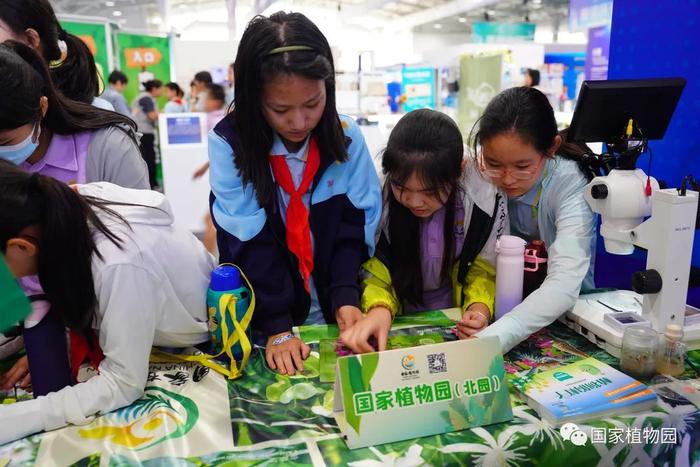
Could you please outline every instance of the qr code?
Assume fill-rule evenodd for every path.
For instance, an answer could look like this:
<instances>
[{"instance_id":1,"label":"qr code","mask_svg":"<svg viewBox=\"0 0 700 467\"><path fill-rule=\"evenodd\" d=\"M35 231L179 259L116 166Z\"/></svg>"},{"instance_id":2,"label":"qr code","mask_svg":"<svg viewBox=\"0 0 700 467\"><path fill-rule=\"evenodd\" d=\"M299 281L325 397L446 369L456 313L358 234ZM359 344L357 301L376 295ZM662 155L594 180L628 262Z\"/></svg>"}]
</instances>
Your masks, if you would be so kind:
<instances>
[{"instance_id":1,"label":"qr code","mask_svg":"<svg viewBox=\"0 0 700 467\"><path fill-rule=\"evenodd\" d=\"M428 354L428 366L430 374L438 373L442 373L447 372L446 358L444 353L437 354Z\"/></svg>"}]
</instances>

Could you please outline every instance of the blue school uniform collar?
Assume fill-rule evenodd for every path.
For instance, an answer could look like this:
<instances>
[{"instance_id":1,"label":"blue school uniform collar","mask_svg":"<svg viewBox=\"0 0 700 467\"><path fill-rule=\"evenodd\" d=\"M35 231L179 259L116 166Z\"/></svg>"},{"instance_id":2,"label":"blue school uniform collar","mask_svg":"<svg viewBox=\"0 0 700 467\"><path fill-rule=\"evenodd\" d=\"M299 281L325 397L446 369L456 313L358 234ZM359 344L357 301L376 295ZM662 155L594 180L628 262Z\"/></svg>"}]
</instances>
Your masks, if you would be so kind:
<instances>
[{"instance_id":1,"label":"blue school uniform collar","mask_svg":"<svg viewBox=\"0 0 700 467\"><path fill-rule=\"evenodd\" d=\"M287 159L296 159L300 161L305 162L306 161L308 145L309 145L310 136L307 136L302 147L296 152L291 152L287 149L279 135L275 132L273 132L273 142L271 150L271 155L283 155Z\"/></svg>"}]
</instances>

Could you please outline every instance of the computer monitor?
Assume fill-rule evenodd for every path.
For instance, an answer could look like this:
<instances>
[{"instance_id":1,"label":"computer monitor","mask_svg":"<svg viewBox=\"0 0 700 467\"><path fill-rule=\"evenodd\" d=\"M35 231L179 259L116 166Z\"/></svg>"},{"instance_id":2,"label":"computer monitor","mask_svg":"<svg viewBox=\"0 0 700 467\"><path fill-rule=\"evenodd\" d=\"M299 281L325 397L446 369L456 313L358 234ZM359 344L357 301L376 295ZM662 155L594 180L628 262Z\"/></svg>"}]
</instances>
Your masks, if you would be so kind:
<instances>
[{"instance_id":1,"label":"computer monitor","mask_svg":"<svg viewBox=\"0 0 700 467\"><path fill-rule=\"evenodd\" d=\"M611 142L619 139L623 133L629 119L633 118L646 140L657 140L663 138L686 83L685 78L656 78L652 79L590 81L583 82L568 135L568 141L579 142Z\"/></svg>"}]
</instances>

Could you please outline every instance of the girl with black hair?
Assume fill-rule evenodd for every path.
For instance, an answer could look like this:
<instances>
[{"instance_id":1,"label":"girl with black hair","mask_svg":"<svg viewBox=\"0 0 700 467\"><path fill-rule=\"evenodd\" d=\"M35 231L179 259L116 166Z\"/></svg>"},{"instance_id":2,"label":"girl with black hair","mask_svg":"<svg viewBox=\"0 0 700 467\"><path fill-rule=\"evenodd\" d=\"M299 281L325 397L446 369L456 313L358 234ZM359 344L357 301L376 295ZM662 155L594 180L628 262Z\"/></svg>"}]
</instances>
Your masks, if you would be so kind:
<instances>
[{"instance_id":1,"label":"girl with black hair","mask_svg":"<svg viewBox=\"0 0 700 467\"><path fill-rule=\"evenodd\" d=\"M80 365L86 360L99 370L97 376L32 400L0 407L0 444L40 431L56 429L70 423L85 424L93 414L107 412L128 405L142 395L147 379L151 346L186 347L209 341L205 295L214 260L193 235L175 224L168 201L160 194L152 191L127 189L107 183L68 186L52 178L28 173L5 161L0 161L0 249L12 273L18 278L37 274L51 307L51 315L70 330L70 353L66 348L65 331L61 342L44 339L40 343L44 351L65 355L60 363L33 360L32 346L26 343L32 380L56 373L63 366L74 382ZM14 381L4 381L11 386L27 375L13 372Z\"/></svg>"},{"instance_id":2,"label":"girl with black hair","mask_svg":"<svg viewBox=\"0 0 700 467\"><path fill-rule=\"evenodd\" d=\"M192 112L206 112L205 108L208 92L208 87L213 83L213 79L211 75L208 71L201 71L196 73L192 82L192 86L193 90L192 95L193 100L192 107Z\"/></svg>"},{"instance_id":3,"label":"girl with black hair","mask_svg":"<svg viewBox=\"0 0 700 467\"><path fill-rule=\"evenodd\" d=\"M231 112L210 132L209 147L212 215L217 227L218 246L221 260L239 265L248 276L256 294L257 305L252 323L253 329L266 343L267 362L272 369L291 375L302 368L310 348L290 333L294 325L337 322L343 329L361 318L358 276L361 264L373 254L376 229L381 213L381 196L378 178L361 132L352 119L338 116L335 106L335 74L330 46L318 28L302 14L280 12L268 17L257 16L250 22L241 39L235 63L237 90Z\"/></svg>"},{"instance_id":4,"label":"girl with black hair","mask_svg":"<svg viewBox=\"0 0 700 467\"><path fill-rule=\"evenodd\" d=\"M180 113L185 111L185 105L182 99L184 95L184 93L178 84L174 82L170 82L165 85L166 98L167 96L168 101L165 105L163 111L165 113Z\"/></svg>"},{"instance_id":5,"label":"girl with black hair","mask_svg":"<svg viewBox=\"0 0 700 467\"><path fill-rule=\"evenodd\" d=\"M150 187L154 189L157 185L156 172L155 135L157 126L158 116L158 107L156 99L161 96L163 84L160 80L154 79L143 83L144 91L137 95L132 104L132 115L142 135L140 144L141 154L147 165L149 178Z\"/></svg>"},{"instance_id":6,"label":"girl with black hair","mask_svg":"<svg viewBox=\"0 0 700 467\"><path fill-rule=\"evenodd\" d=\"M462 316L455 329L458 338L467 338L484 328L493 317L495 290L495 245L497 238L507 227L504 199L497 194L495 187L480 175L472 161L464 159L464 146L459 128L449 117L439 112L425 109L411 112L402 117L392 131L382 158L382 168L385 175L383 216L375 256L363 265L364 273L362 305L366 317L340 334L342 341L355 352L375 351L368 343L370 336L377 338L378 350L385 350L389 330L395 314L458 307L462 309Z\"/></svg>"},{"instance_id":7,"label":"girl with black hair","mask_svg":"<svg viewBox=\"0 0 700 467\"><path fill-rule=\"evenodd\" d=\"M60 26L49 0L3 0L0 4L0 41L13 40L20 42L38 51L46 63L51 65L51 74L54 83L67 98L80 102L97 105L108 110L114 110L109 103L96 97L100 94L100 83L95 62L89 49L80 38L67 32ZM66 48L61 50L64 43Z\"/></svg>"},{"instance_id":8,"label":"girl with black hair","mask_svg":"<svg viewBox=\"0 0 700 467\"><path fill-rule=\"evenodd\" d=\"M139 152L135 137L135 126L132 120L117 113L98 109L90 105L65 98L53 85L47 66L34 50L18 42L8 41L0 45L0 87L3 91L3 98L0 102L0 159L8 160L31 172L36 172L51 176L67 183L79 183L106 181L130 188L148 188L147 170Z\"/></svg>"},{"instance_id":9,"label":"girl with black hair","mask_svg":"<svg viewBox=\"0 0 700 467\"><path fill-rule=\"evenodd\" d=\"M221 121L226 114L226 94L224 89L221 85L215 84L208 85L206 100L204 109L207 114L207 126L208 130L212 130L220 120Z\"/></svg>"},{"instance_id":10,"label":"girl with black hair","mask_svg":"<svg viewBox=\"0 0 700 467\"><path fill-rule=\"evenodd\" d=\"M526 87L515 87L502 92L490 102L473 130L474 153L478 155L477 161L482 171L507 197L511 233L528 241L543 239L548 250L548 265L546 279L539 289L530 294L523 302L482 332L481 336L499 336L504 353L537 330L552 323L575 304L581 290L594 288L593 280L595 248L595 216L584 198L584 189L588 182L575 161L565 157L580 154L580 148L562 148L562 138L558 132L553 110L546 96L537 89Z\"/></svg>"}]
</instances>

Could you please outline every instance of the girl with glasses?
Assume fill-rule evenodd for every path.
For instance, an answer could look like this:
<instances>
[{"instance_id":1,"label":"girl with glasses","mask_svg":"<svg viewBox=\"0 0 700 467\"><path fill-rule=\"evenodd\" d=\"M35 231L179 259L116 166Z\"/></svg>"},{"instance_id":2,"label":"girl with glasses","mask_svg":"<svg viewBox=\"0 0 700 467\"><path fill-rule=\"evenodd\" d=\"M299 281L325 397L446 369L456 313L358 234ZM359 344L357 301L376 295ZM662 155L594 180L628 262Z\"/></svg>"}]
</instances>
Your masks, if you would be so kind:
<instances>
[{"instance_id":1,"label":"girl with glasses","mask_svg":"<svg viewBox=\"0 0 700 467\"><path fill-rule=\"evenodd\" d=\"M594 289L593 276L595 237L595 216L584 199L584 189L588 181L574 161L563 158L562 139L558 132L553 110L544 94L534 88L518 87L503 91L492 100L475 126L472 137L478 164L482 172L507 196L510 233L529 241L542 238L548 249L548 274L542 286L506 315L480 333L481 336L494 335L499 337L505 352L537 330L550 324L573 306L581 289Z\"/></svg>"}]
</instances>

